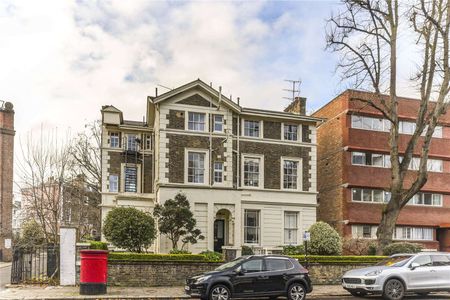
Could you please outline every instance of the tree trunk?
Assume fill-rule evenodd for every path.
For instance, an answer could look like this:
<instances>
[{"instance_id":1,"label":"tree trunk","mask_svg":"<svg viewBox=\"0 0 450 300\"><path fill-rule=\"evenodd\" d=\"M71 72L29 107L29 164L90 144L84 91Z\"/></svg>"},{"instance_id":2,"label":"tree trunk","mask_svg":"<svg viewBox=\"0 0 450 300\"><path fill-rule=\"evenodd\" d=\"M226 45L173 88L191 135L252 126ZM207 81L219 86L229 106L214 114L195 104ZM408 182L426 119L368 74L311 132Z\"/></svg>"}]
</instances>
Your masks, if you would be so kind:
<instances>
[{"instance_id":1,"label":"tree trunk","mask_svg":"<svg viewBox=\"0 0 450 300\"><path fill-rule=\"evenodd\" d=\"M395 227L400 211L400 207L397 207L401 199L392 199L384 208L382 212L382 216L381 221L377 230L378 246L377 251L377 255L383 255L383 249L392 242L393 232L394 234Z\"/></svg>"}]
</instances>

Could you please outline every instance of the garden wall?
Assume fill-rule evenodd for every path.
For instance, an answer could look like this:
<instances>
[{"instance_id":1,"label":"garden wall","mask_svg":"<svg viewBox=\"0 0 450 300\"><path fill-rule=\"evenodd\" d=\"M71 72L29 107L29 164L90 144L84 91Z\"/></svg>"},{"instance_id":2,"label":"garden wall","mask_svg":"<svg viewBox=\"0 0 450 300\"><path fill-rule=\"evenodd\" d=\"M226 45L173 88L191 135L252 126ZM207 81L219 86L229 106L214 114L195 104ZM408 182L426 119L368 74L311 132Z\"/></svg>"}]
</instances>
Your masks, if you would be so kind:
<instances>
[{"instance_id":1,"label":"garden wall","mask_svg":"<svg viewBox=\"0 0 450 300\"><path fill-rule=\"evenodd\" d=\"M168 286L185 285L185 278L204 272L209 271L214 269L223 263L174 261L170 262L156 261L152 262L144 261L109 261L108 270L108 285L113 286L152 287L150 286ZM366 264L311 264L309 267L310 276L314 284L340 284L341 277L347 270L369 266Z\"/></svg>"}]
</instances>

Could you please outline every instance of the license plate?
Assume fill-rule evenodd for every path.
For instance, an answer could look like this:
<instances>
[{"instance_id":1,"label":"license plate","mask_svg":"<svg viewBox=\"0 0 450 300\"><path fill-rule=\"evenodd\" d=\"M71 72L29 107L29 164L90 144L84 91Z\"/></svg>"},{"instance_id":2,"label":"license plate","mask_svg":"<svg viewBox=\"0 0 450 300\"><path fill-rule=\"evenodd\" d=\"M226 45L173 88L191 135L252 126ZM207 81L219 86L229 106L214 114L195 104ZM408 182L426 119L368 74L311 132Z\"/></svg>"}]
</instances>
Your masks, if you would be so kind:
<instances>
[{"instance_id":1,"label":"license plate","mask_svg":"<svg viewBox=\"0 0 450 300\"><path fill-rule=\"evenodd\" d=\"M190 289L190 287L189 286L185 286L184 290L185 288L185 291L189 291Z\"/></svg>"},{"instance_id":2,"label":"license plate","mask_svg":"<svg viewBox=\"0 0 450 300\"><path fill-rule=\"evenodd\" d=\"M346 287L350 289L355 289L356 287L356 285L351 284L347 284Z\"/></svg>"}]
</instances>

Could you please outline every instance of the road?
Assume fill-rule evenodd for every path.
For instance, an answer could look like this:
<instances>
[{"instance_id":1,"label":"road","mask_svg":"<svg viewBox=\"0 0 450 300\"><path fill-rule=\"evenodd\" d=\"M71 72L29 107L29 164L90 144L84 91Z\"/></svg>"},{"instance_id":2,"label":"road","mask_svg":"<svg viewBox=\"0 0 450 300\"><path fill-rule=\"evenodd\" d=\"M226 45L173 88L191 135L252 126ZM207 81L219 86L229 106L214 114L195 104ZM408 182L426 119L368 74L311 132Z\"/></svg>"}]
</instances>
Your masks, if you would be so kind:
<instances>
[{"instance_id":1,"label":"road","mask_svg":"<svg viewBox=\"0 0 450 300\"><path fill-rule=\"evenodd\" d=\"M0 290L1 290L5 289L5 285L10 283L10 277L11 267L11 263L1 263L0 261Z\"/></svg>"}]
</instances>

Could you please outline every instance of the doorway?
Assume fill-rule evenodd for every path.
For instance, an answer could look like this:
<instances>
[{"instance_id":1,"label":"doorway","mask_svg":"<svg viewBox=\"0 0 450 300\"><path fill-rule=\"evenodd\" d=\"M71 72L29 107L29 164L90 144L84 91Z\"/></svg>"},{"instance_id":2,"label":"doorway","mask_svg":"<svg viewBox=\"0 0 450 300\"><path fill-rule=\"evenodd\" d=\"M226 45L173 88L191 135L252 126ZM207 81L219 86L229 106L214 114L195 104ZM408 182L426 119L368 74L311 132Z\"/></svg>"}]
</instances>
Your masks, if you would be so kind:
<instances>
[{"instance_id":1,"label":"doorway","mask_svg":"<svg viewBox=\"0 0 450 300\"><path fill-rule=\"evenodd\" d=\"M225 220L223 219L218 219L214 221L214 251L217 252L222 252L222 248L225 244Z\"/></svg>"}]
</instances>

